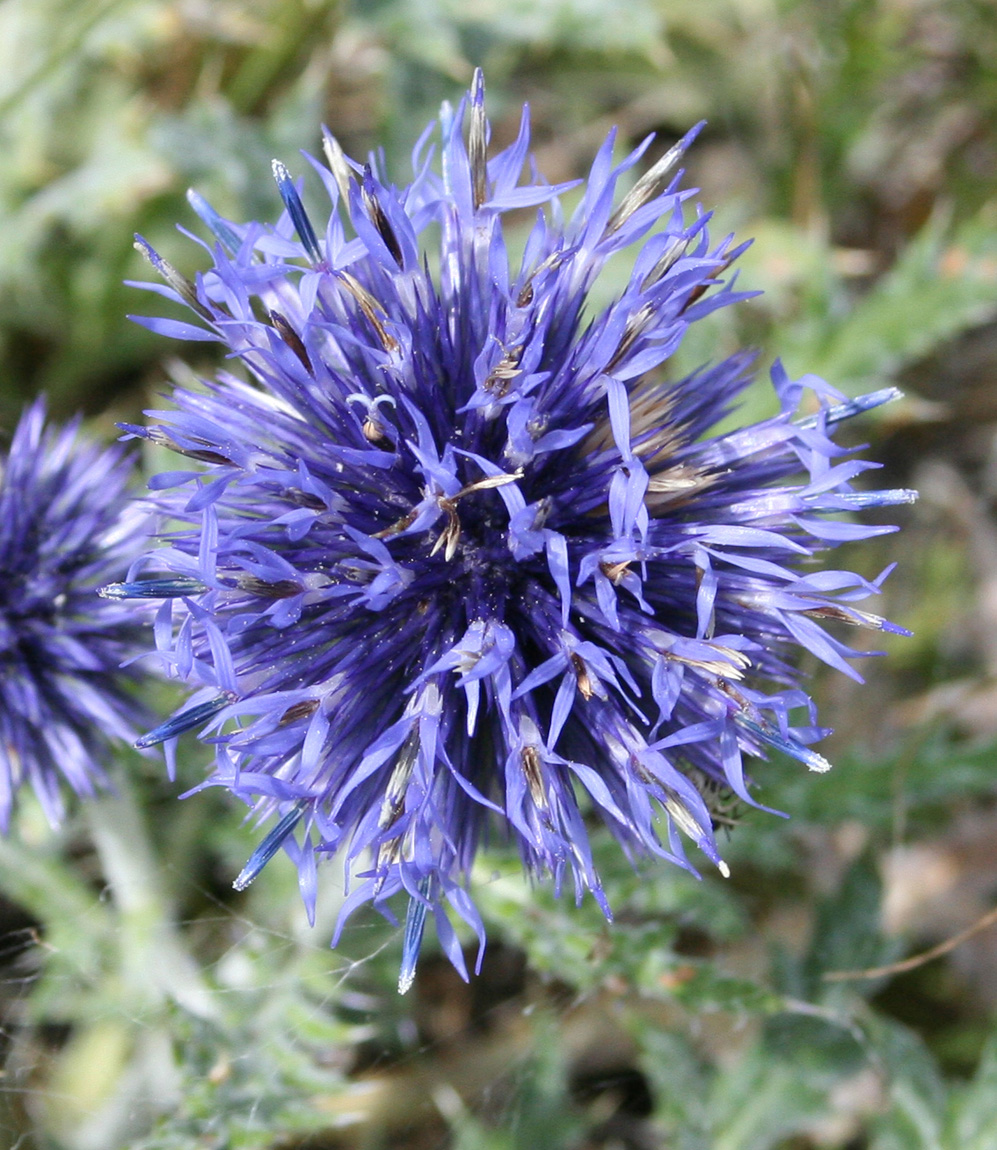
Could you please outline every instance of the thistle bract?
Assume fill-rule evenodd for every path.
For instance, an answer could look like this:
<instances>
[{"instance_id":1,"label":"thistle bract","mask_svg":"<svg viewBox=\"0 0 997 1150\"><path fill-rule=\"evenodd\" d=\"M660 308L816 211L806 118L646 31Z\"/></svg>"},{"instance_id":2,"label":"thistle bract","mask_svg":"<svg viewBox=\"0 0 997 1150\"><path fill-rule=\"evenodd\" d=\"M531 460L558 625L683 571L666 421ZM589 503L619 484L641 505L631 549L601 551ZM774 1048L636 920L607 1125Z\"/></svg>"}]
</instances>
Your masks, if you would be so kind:
<instances>
[{"instance_id":1,"label":"thistle bract","mask_svg":"<svg viewBox=\"0 0 997 1150\"><path fill-rule=\"evenodd\" d=\"M115 594L164 598L155 629L159 650L174 674L198 688L187 707L141 741L148 746L198 726L215 751L209 785L223 785L276 823L236 883L244 887L281 845L297 863L306 903L314 901L316 856L342 852L351 881L342 916L368 900L383 910L400 891L409 899L401 986L410 982L426 915L433 914L442 946L463 973L452 913L484 935L466 880L490 825L516 842L526 871L591 892L609 915L588 842L587 818L597 814L631 857L659 855L686 867L685 840L722 870L702 780L752 802L743 759L777 748L817 771L829 765L810 745L823 734L791 665L799 646L855 678L846 647L822 629L823 619L896 630L851 604L878 592L880 581L813 566L815 552L889 530L827 514L911 500L909 491L855 491L852 483L870 467L831 441L835 423L894 397L892 390L849 401L816 377L792 381L778 364L771 373L781 412L771 419L726 434L709 434L750 380L750 355L738 355L676 380L662 368L692 322L742 297L727 270L742 248L709 238L709 217L687 211L674 168L696 128L621 195L618 186L651 141L614 164L612 135L598 153L570 220L562 218L559 187L529 176L527 115L513 144L491 158L480 74L464 102L441 115L438 162L428 130L414 152L414 181L399 189L373 164L355 165L327 138L327 165L309 160L333 208L317 228L286 168L273 165L285 212L274 228L225 221L194 193L190 202L212 234L213 267L191 284L139 240L168 285L156 290L192 307L198 321L139 320L165 335L222 342L247 370L248 383L225 372L199 390L180 389L150 427L128 429L200 463L154 480L176 529ZM586 297L607 259L636 244L629 280L616 302L589 316ZM521 260L510 260L502 228L507 212L537 209Z\"/></svg>"},{"instance_id":2,"label":"thistle bract","mask_svg":"<svg viewBox=\"0 0 997 1150\"><path fill-rule=\"evenodd\" d=\"M149 515L130 500L133 463L119 446L107 450L81 436L77 422L62 428L46 427L44 402L36 401L23 414L0 468L0 827L6 832L17 790L26 783L32 787L53 826L62 819L64 783L82 796L107 783L106 767L111 739L134 740L134 724L148 721L128 692L119 664L142 651L138 644L142 633L129 606L99 598L98 587L126 573L129 564L149 543L145 525Z\"/></svg>"}]
</instances>

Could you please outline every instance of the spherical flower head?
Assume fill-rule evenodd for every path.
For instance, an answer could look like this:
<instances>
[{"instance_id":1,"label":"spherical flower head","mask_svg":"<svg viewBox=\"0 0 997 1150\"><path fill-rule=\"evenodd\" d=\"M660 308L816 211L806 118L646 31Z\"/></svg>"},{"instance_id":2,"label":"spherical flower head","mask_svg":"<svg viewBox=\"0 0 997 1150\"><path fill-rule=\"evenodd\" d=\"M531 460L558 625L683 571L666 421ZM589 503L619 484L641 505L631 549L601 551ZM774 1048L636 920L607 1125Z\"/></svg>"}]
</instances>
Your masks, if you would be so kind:
<instances>
[{"instance_id":1,"label":"spherical flower head","mask_svg":"<svg viewBox=\"0 0 997 1150\"><path fill-rule=\"evenodd\" d=\"M0 465L0 829L7 830L16 793L24 783L32 786L50 823L57 826L64 814L64 784L85 797L107 783L106 769L114 739L134 740L135 724L148 721L129 694L120 666L123 660L140 654L142 632L129 605L100 598L98 588L126 573L130 562L150 545L145 525L149 515L133 504L130 489L134 462L119 446L107 449L81 436L77 421L63 428L46 426L44 401L38 400L26 409L13 436L9 453Z\"/></svg>"},{"instance_id":2,"label":"spherical flower head","mask_svg":"<svg viewBox=\"0 0 997 1150\"><path fill-rule=\"evenodd\" d=\"M191 306L199 323L141 319L164 335L219 341L246 367L250 383L225 372L199 390L180 389L152 427L129 429L200 463L156 479L166 513L182 524L148 560L154 578L119 589L121 594L162 594L156 641L172 672L198 688L188 707L142 740L148 745L197 726L215 750L210 778L277 822L236 882L242 888L282 845L297 863L306 903L314 902L316 857L341 851L351 880L342 917L367 900L386 911L394 894L409 900L401 985L410 983L427 912L451 961L465 969L451 914L484 933L466 882L478 848L496 827L517 844L526 871L591 892L609 916L586 825L595 813L633 859L654 854L688 868L684 839L725 873L703 792L718 785L753 803L744 761L777 748L818 772L829 765L810 745L823 734L792 665L800 646L856 679L846 646L823 629L824 620L898 630L851 604L878 592L880 580L816 568L811 558L833 545L886 531L831 514L912 499L910 491L855 491L852 482L870 467L831 440L837 422L895 396L892 390L851 401L814 376L795 381L773 367L779 415L734 432L710 434L749 382L750 355L738 355L676 380L664 368L691 323L742 297L727 270L742 248L709 239L708 216L688 211L674 168L697 127L620 196L617 186L651 141L615 164L613 135L600 149L571 218L561 217L560 194L531 168L526 109L516 141L491 159L480 74L458 110L442 109L438 164L428 129L414 152L414 181L399 189L374 164L356 165L327 137L327 166L309 158L333 209L317 230L286 167L273 165L285 212L275 228L224 221L196 194L190 202L213 235L213 267L192 284L139 241L169 286L155 289ZM590 315L588 293L609 258L632 246L630 278L616 301ZM521 259L509 256L502 221L537 208Z\"/></svg>"}]
</instances>

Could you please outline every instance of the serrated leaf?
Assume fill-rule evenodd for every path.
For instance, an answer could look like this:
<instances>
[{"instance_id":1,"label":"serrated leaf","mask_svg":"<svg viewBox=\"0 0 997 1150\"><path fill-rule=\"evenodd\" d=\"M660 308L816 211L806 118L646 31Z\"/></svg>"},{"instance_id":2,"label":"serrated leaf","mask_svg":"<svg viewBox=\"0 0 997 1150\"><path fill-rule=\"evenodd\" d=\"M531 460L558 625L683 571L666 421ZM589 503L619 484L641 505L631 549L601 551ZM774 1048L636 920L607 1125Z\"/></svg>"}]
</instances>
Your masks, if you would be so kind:
<instances>
[{"instance_id":1,"label":"serrated leaf","mask_svg":"<svg viewBox=\"0 0 997 1150\"><path fill-rule=\"evenodd\" d=\"M842 321L834 323L828 311L823 325L813 325L803 343L784 352L790 369L814 371L849 395L857 395L895 377L901 367L920 358L964 330L988 322L997 312L997 230L988 211L951 231L940 215L931 220L902 252L895 265L854 306Z\"/></svg>"}]
</instances>

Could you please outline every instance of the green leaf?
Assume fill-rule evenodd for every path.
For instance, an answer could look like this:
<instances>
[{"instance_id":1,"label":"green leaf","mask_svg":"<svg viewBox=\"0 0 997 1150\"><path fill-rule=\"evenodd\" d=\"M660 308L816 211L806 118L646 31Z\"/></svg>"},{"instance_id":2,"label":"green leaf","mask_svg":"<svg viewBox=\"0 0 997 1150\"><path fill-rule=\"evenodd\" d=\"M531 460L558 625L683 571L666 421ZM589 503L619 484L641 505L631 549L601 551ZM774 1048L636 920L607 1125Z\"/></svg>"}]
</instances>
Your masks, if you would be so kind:
<instances>
[{"instance_id":1,"label":"green leaf","mask_svg":"<svg viewBox=\"0 0 997 1150\"><path fill-rule=\"evenodd\" d=\"M950 1103L943 1142L947 1150L989 1150L997 1144L997 1036L992 1035L985 1047L975 1076L970 1083L955 1088Z\"/></svg>"},{"instance_id":2,"label":"green leaf","mask_svg":"<svg viewBox=\"0 0 997 1150\"><path fill-rule=\"evenodd\" d=\"M856 303L842 320L835 322L833 313L819 300L822 322L812 322L799 330L795 346L792 331L782 343L784 357L791 372L814 371L851 396L875 388L896 377L899 370L965 330L989 321L997 312L997 229L990 208L952 230L942 213L938 213L903 250L893 267Z\"/></svg>"}]
</instances>

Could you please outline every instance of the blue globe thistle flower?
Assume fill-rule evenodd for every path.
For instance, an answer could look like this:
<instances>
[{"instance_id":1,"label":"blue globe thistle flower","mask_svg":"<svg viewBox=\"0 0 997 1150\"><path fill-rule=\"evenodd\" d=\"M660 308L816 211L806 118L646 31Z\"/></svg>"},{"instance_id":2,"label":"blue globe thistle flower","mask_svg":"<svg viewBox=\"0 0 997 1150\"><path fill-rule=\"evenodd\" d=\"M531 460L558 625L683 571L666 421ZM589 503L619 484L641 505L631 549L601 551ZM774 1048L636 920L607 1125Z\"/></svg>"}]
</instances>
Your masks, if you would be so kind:
<instances>
[{"instance_id":1,"label":"blue globe thistle flower","mask_svg":"<svg viewBox=\"0 0 997 1150\"><path fill-rule=\"evenodd\" d=\"M411 982L427 912L451 961L466 974L451 914L485 935L466 883L476 852L497 824L518 846L526 872L590 892L609 916L586 825L598 815L632 859L655 854L688 868L684 838L724 872L703 790L718 784L753 804L744 761L778 749L818 772L829 765L811 746L823 733L792 664L800 647L856 679L846 645L822 629L825 619L888 631L902 630L852 604L878 592L882 580L814 566L812 557L839 543L891 531L825 515L913 500L911 491L857 491L852 484L871 466L831 439L837 423L895 397L892 388L851 401L814 376L792 381L777 363L771 372L780 414L737 431L710 434L750 381L750 355L740 354L677 380L661 370L692 322L745 296L726 273L745 245L710 240L707 215L687 216L674 168L698 126L620 196L616 188L651 142L614 164L612 134L599 151L571 219L563 219L558 196L572 185L549 185L528 165L528 115L510 147L490 159L481 74L459 108L441 113L439 172L426 133L415 148L413 182L398 189L375 164L355 165L326 137L327 167L310 158L333 208L317 231L285 166L273 164L285 211L275 228L224 221L195 193L189 200L212 234L213 267L191 284L140 239L138 244L168 283L153 289L191 307L199 323L139 318L165 336L219 341L246 367L251 383L224 372L200 390L181 388L151 427L127 429L203 465L157 477L163 508L179 526L147 561L155 576L113 589L112 594L163 597L155 629L158 648L173 673L198 688L187 707L139 741L148 746L198 726L216 755L210 778L277 822L235 883L241 890L282 846L297 863L306 904L314 904L316 857L342 851L351 881L340 924L358 905L408 897L401 989ZM628 283L614 303L588 316L587 294L609 258L637 244ZM520 261L506 250L503 217L538 208Z\"/></svg>"},{"instance_id":2,"label":"blue globe thistle flower","mask_svg":"<svg viewBox=\"0 0 997 1150\"><path fill-rule=\"evenodd\" d=\"M147 513L131 500L132 459L118 446L108 449L81 437L77 420L62 428L46 426L45 402L39 399L26 409L15 431L7 457L0 465L0 830L7 831L17 790L26 783L33 788L50 823L57 826L64 814L64 783L79 795L89 796L108 781L105 769L112 739L135 740L135 727L148 721L147 713L133 701L120 668L123 659L140 655L142 633L129 606L101 599L97 590L110 579L124 577L132 560L148 547Z\"/></svg>"}]
</instances>

